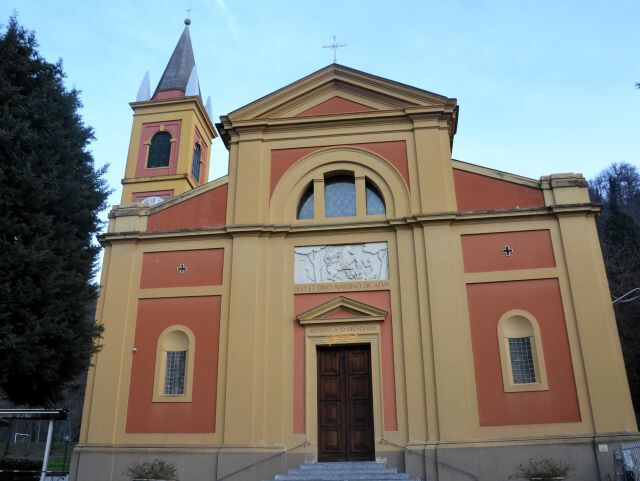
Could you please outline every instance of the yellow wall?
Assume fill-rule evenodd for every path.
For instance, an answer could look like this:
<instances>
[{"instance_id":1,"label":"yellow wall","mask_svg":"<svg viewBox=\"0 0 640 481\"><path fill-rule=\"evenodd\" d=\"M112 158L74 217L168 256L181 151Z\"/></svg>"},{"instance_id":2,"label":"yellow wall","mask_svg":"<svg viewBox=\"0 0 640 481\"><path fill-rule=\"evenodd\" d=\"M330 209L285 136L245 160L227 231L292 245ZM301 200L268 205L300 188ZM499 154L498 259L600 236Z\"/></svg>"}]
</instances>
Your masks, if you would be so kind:
<instances>
[{"instance_id":1,"label":"yellow wall","mask_svg":"<svg viewBox=\"0 0 640 481\"><path fill-rule=\"evenodd\" d=\"M211 148L211 142L217 135L199 97L181 97L172 99L135 102L131 104L134 114L131 136L124 179L122 180L123 188L121 203L125 204L130 203L133 193L166 190L173 190L176 196L198 186L190 176L196 127L200 133L206 145L206 155L203 159L205 173L200 175L204 180L208 177ZM159 177L136 177L136 168L143 124L150 123L174 121L178 119L181 123L181 130L178 148L178 160L175 174Z\"/></svg>"},{"instance_id":2,"label":"yellow wall","mask_svg":"<svg viewBox=\"0 0 640 481\"><path fill-rule=\"evenodd\" d=\"M384 241L388 243L398 431L383 432L379 396L375 402L376 436L401 445L419 446L453 442L461 446L546 440L557 442L637 432L594 221L597 209L589 204L585 183L576 175L542 179L547 207L518 211L461 214L456 211L451 154L451 103L386 109L368 114L367 121L356 122L353 114L335 115L330 120L288 117L253 119L243 110L222 119L230 136L229 191L226 228L195 233L144 233L148 210L132 208L112 217L108 233L100 239L106 247L97 317L105 326L104 345L89 375L80 446L222 446L238 450L290 447L309 440L308 453L317 452L312 428L304 435L293 435L293 250L294 246ZM223 287L215 288L222 299L216 432L212 434L133 434L124 432L137 302L143 252L213 248L225 248ZM559 278L581 417L581 422L560 424L480 427L465 285L469 282L548 278ZM391 210L386 218L359 217L308 222L295 220L295 206L300 193L328 161L356 167L374 178L377 174ZM557 264L555 268L464 274L459 236L464 234L549 229ZM333 146L384 141L406 142L410 184L384 173L384 161L377 156L340 147L321 152L290 168L270 195L270 150L314 146ZM169 102L137 106L125 179L132 179L141 122L183 118L182 143L192 139L193 125L205 125L194 103ZM287 89L278 105L250 104L247 111L286 111ZM306 425L313 427L316 420L313 394L307 397ZM310 86L307 100L295 100L295 110L302 111L318 101ZM391 85L385 94L409 98L406 92ZM313 360L308 356L307 382L314 380ZM158 185L187 190L176 179ZM158 293L165 296L184 294L176 288ZM179 171L189 168L189 159L180 157ZM134 184L125 184L124 199ZM489 169L468 167L490 175ZM521 178L507 176L507 180L522 182ZM388 449L379 443L377 451Z\"/></svg>"}]
</instances>

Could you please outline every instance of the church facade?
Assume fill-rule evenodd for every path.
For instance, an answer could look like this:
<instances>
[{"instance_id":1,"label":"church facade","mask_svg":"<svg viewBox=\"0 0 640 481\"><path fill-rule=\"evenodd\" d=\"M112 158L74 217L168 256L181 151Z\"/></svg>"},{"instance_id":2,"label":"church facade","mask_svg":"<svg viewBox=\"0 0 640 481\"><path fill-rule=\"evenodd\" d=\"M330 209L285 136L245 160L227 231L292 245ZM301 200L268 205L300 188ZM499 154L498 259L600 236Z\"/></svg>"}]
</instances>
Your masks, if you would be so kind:
<instances>
[{"instance_id":1,"label":"church facade","mask_svg":"<svg viewBox=\"0 0 640 481\"><path fill-rule=\"evenodd\" d=\"M638 434L594 220L599 210L589 199L586 181L580 174L554 174L535 180L455 160L450 156L458 119L457 100L345 67L335 63L220 118L217 125L201 99L187 26L153 95L143 87L136 102L121 203L110 212L108 231L100 238L105 250L97 318L105 327L103 345L88 378L80 442L75 451L71 479L82 481L117 480L132 462L159 458L175 463L181 480L266 480L308 461L384 460L415 477L433 481L505 479L530 458L549 458L573 464L575 480L599 480L613 474L613 449ZM207 183L212 140L220 136L229 152L229 174Z\"/></svg>"}]
</instances>

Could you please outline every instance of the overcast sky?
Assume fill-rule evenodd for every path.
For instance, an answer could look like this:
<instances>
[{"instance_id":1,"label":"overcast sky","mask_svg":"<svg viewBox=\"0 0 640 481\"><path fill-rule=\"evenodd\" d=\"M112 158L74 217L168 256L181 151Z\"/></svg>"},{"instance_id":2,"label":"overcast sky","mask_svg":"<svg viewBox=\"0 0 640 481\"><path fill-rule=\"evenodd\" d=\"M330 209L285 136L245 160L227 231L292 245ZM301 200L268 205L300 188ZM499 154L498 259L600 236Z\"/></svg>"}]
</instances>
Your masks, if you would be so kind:
<instances>
[{"instance_id":1,"label":"overcast sky","mask_svg":"<svg viewBox=\"0 0 640 481\"><path fill-rule=\"evenodd\" d=\"M153 0L82 0L0 0L0 22L4 24L15 9L20 23L36 32L41 52L50 62L62 57L68 85L82 91L84 121L95 129L96 140L91 146L98 166L109 163L108 180L115 191L110 200L113 205L119 201L131 126L131 112L128 102L133 101L144 72L149 70L154 89L182 31L186 8L192 8L190 29L203 97L211 96L215 119L331 63L331 51L321 47L330 43L333 35L348 46L338 51L338 63L457 99L461 115L453 149L454 158L535 178L555 172L582 172L588 179L613 162L640 164L640 90L633 86L640 78L640 0L584 1L479 1L403 1ZM227 173L227 153L219 140L212 152L211 180Z\"/></svg>"}]
</instances>

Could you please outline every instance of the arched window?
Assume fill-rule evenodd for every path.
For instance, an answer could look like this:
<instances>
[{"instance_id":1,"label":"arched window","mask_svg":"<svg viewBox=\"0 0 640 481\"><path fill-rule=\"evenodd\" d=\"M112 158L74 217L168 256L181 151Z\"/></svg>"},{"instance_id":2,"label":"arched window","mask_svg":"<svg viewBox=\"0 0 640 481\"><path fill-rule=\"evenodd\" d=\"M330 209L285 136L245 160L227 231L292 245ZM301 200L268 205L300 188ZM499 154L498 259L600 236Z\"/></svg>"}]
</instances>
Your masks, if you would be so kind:
<instances>
[{"instance_id":1,"label":"arched window","mask_svg":"<svg viewBox=\"0 0 640 481\"><path fill-rule=\"evenodd\" d=\"M366 181L366 205L367 215L377 215L386 213L385 204L383 199L381 195L377 189L368 178Z\"/></svg>"},{"instance_id":2,"label":"arched window","mask_svg":"<svg viewBox=\"0 0 640 481\"><path fill-rule=\"evenodd\" d=\"M339 217L356 216L356 193L354 175L340 174L325 178L325 217L330 218Z\"/></svg>"},{"instance_id":3,"label":"arched window","mask_svg":"<svg viewBox=\"0 0 640 481\"><path fill-rule=\"evenodd\" d=\"M192 175L195 180L199 183L200 175L200 165L201 153L201 149L200 145L196 142L194 149L192 164Z\"/></svg>"},{"instance_id":4,"label":"arched window","mask_svg":"<svg viewBox=\"0 0 640 481\"><path fill-rule=\"evenodd\" d=\"M312 219L314 216L314 200L313 183L312 181L305 191L299 203L297 214L297 219Z\"/></svg>"},{"instance_id":5,"label":"arched window","mask_svg":"<svg viewBox=\"0 0 640 481\"><path fill-rule=\"evenodd\" d=\"M187 357L189 344L187 336L182 331L174 331L165 337L163 344L163 350L166 356L163 394L168 395L183 395L185 390L185 380Z\"/></svg>"},{"instance_id":6,"label":"arched window","mask_svg":"<svg viewBox=\"0 0 640 481\"><path fill-rule=\"evenodd\" d=\"M195 340L191 331L184 326L172 326L164 331L159 337L156 355L155 383L153 402L190 402L192 389Z\"/></svg>"},{"instance_id":7,"label":"arched window","mask_svg":"<svg viewBox=\"0 0 640 481\"><path fill-rule=\"evenodd\" d=\"M355 173L351 171L336 171L323 174L322 178L316 178L306 186L297 205L296 220L314 219L318 209L320 219L374 215L386 215L386 208L384 198L377 186L367 177L359 175L357 179ZM320 205L316 206L315 201L319 198Z\"/></svg>"},{"instance_id":8,"label":"arched window","mask_svg":"<svg viewBox=\"0 0 640 481\"><path fill-rule=\"evenodd\" d=\"M149 151L149 155L147 163L147 168L156 168L169 166L170 161L171 143L171 135L165 131L160 131L155 134L151 140Z\"/></svg>"},{"instance_id":9,"label":"arched window","mask_svg":"<svg viewBox=\"0 0 640 481\"><path fill-rule=\"evenodd\" d=\"M504 390L507 392L520 391L546 390L548 387L539 327L536 320L530 314L523 311L510 311L501 318L498 324L498 334L503 377Z\"/></svg>"}]
</instances>

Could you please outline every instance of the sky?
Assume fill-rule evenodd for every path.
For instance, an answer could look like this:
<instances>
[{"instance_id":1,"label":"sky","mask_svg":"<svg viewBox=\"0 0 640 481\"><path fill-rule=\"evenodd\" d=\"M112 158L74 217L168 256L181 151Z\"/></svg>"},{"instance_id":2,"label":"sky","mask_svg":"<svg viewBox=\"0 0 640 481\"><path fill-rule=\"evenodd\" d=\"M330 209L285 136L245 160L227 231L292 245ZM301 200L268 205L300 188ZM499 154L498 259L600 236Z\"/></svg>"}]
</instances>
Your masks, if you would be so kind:
<instances>
[{"instance_id":1,"label":"sky","mask_svg":"<svg viewBox=\"0 0 640 481\"><path fill-rule=\"evenodd\" d=\"M461 113L453 148L453 158L534 178L558 172L581 172L589 179L613 162L628 162L640 167L640 89L634 88L640 77L640 0L579 1L567 0L512 1L454 0L441 1L309 0L109 0L0 0L0 23L5 24L14 11L22 25L36 33L42 55L50 62L62 58L67 86L81 91L83 121L94 128L96 139L90 147L97 166L110 165L106 177L114 192L108 202L119 203L132 122L131 107L145 71L149 71L154 89L182 32L187 8L191 8L191 35L203 99L211 96L214 119L332 63L332 50L321 48L331 43L333 35L346 46L338 51L338 63L457 99ZM218 138L211 153L210 181L227 173L228 153Z\"/></svg>"}]
</instances>

